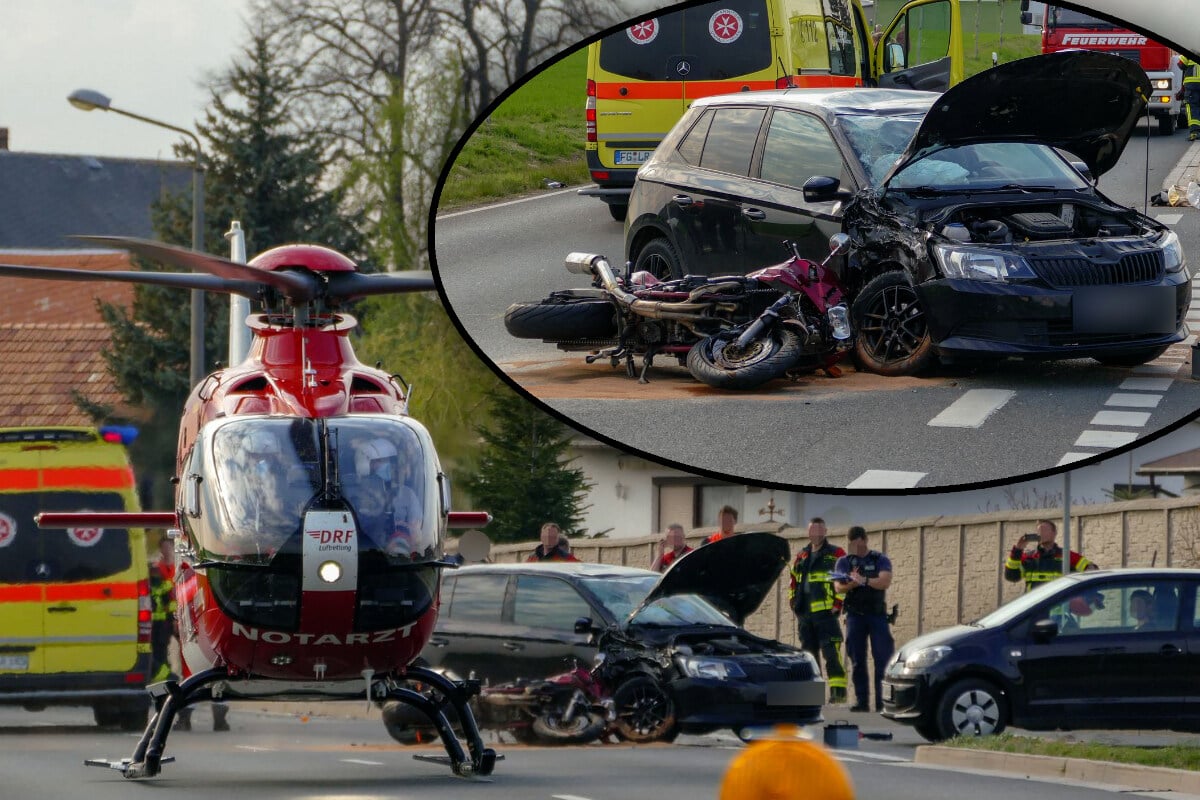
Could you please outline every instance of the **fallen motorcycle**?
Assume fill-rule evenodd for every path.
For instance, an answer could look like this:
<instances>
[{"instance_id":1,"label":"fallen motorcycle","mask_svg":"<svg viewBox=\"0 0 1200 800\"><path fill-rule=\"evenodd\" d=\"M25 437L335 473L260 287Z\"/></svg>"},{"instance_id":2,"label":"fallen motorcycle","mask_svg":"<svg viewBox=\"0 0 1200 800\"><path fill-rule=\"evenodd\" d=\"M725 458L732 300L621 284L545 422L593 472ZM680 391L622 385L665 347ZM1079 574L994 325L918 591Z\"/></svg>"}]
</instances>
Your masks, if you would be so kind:
<instances>
[{"instance_id":1,"label":"fallen motorcycle","mask_svg":"<svg viewBox=\"0 0 1200 800\"><path fill-rule=\"evenodd\" d=\"M673 355L698 380L720 389L750 389L785 374L823 370L836 376L836 365L853 346L848 312L836 274L826 266L831 258L849 248L849 236L836 233L830 240L830 256L819 264L803 258L791 242L792 259L743 276L690 276L663 282L644 270L619 276L604 257L572 252L565 261L569 272L593 276L592 288L557 291L539 303L520 303L509 306L504 325L512 336L544 340L565 351L585 351L587 364L608 359L614 368L624 363L628 375L643 382L657 355ZM633 362L641 357L640 374Z\"/></svg>"},{"instance_id":2,"label":"fallen motorcycle","mask_svg":"<svg viewBox=\"0 0 1200 800\"><path fill-rule=\"evenodd\" d=\"M472 698L470 706L480 728L507 732L518 742L534 744L582 744L596 740L606 733L614 716L612 701L589 670L576 663L570 671L541 680L516 682L481 687L478 695ZM383 719L389 734L403 745L435 741L438 734L430 719L412 705L390 701L383 708ZM451 718L451 723L457 726L457 719Z\"/></svg>"}]
</instances>

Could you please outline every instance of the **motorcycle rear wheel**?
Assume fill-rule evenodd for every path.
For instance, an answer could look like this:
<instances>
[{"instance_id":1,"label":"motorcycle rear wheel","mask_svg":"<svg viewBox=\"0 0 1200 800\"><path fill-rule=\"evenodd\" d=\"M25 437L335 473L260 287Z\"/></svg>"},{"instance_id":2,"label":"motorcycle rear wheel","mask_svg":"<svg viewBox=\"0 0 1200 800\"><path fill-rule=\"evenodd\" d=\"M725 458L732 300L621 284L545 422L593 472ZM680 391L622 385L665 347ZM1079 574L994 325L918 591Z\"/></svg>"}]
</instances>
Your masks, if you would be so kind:
<instances>
[{"instance_id":1,"label":"motorcycle rear wheel","mask_svg":"<svg viewBox=\"0 0 1200 800\"><path fill-rule=\"evenodd\" d=\"M539 739L548 744L582 744L594 741L602 735L606 726L606 720L602 715L594 713L580 713L575 715L571 722L564 725L557 714L549 714L533 718L532 729Z\"/></svg>"},{"instance_id":2,"label":"motorcycle rear wheel","mask_svg":"<svg viewBox=\"0 0 1200 800\"><path fill-rule=\"evenodd\" d=\"M782 375L795 364L803 352L803 344L799 336L791 331L781 327L768 331L743 350L734 350L738 330L728 331L703 339L695 344L688 353L687 367L696 379L712 387L722 389L752 389Z\"/></svg>"},{"instance_id":3,"label":"motorcycle rear wheel","mask_svg":"<svg viewBox=\"0 0 1200 800\"><path fill-rule=\"evenodd\" d=\"M614 338L617 334L616 312L612 302L600 299L581 299L567 302L516 303L509 307L505 315L505 327L511 335L520 338L562 341Z\"/></svg>"}]
</instances>

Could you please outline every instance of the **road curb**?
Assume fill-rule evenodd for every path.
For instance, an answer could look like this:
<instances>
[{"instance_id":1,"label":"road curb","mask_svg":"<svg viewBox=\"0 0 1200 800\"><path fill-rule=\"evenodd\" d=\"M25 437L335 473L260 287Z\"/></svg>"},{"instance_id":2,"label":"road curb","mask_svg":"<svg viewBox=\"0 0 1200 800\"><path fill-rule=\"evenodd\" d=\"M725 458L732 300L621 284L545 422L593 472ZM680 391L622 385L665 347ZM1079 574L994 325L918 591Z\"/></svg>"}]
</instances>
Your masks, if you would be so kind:
<instances>
[{"instance_id":1,"label":"road curb","mask_svg":"<svg viewBox=\"0 0 1200 800\"><path fill-rule=\"evenodd\" d=\"M1167 192L1173 186L1179 186L1186 189L1188 181L1200 182L1200 140L1191 144L1174 168L1169 172L1162 185L1162 192Z\"/></svg>"},{"instance_id":2,"label":"road curb","mask_svg":"<svg viewBox=\"0 0 1200 800\"><path fill-rule=\"evenodd\" d=\"M1187 794L1200 795L1200 772L1175 769L1062 757L1019 754L940 746L920 746L915 750L914 763L926 765L955 767L1022 775L1027 777L1064 779L1076 781L1133 787L1143 790L1180 792Z\"/></svg>"}]
</instances>

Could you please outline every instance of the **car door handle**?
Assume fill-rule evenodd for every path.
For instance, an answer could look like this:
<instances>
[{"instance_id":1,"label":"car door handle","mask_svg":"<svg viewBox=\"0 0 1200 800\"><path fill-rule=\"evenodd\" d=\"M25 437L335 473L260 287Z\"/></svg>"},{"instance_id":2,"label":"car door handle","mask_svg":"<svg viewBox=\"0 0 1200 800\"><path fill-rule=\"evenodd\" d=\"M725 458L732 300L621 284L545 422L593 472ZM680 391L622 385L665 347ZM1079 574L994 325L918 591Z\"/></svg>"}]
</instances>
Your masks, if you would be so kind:
<instances>
[{"instance_id":1,"label":"car door handle","mask_svg":"<svg viewBox=\"0 0 1200 800\"><path fill-rule=\"evenodd\" d=\"M446 647L449 643L448 639L441 638L431 638L428 643L432 646L437 648Z\"/></svg>"},{"instance_id":2,"label":"car door handle","mask_svg":"<svg viewBox=\"0 0 1200 800\"><path fill-rule=\"evenodd\" d=\"M681 207L689 207L693 205L694 201L692 197L683 194L679 194L672 197L672 202Z\"/></svg>"},{"instance_id":3,"label":"car door handle","mask_svg":"<svg viewBox=\"0 0 1200 800\"><path fill-rule=\"evenodd\" d=\"M524 645L514 642L503 642L502 645L503 648L511 652L516 652L524 650Z\"/></svg>"},{"instance_id":4,"label":"car door handle","mask_svg":"<svg viewBox=\"0 0 1200 800\"><path fill-rule=\"evenodd\" d=\"M1163 645L1160 649L1160 654L1167 657L1179 655L1182 651L1178 646L1169 643Z\"/></svg>"},{"instance_id":5,"label":"car door handle","mask_svg":"<svg viewBox=\"0 0 1200 800\"><path fill-rule=\"evenodd\" d=\"M742 216L747 219L754 221L763 221L766 217L766 213L758 208L753 208L742 209Z\"/></svg>"},{"instance_id":6,"label":"car door handle","mask_svg":"<svg viewBox=\"0 0 1200 800\"><path fill-rule=\"evenodd\" d=\"M61 613L76 612L77 608L73 606L53 606L46 609L49 613Z\"/></svg>"}]
</instances>

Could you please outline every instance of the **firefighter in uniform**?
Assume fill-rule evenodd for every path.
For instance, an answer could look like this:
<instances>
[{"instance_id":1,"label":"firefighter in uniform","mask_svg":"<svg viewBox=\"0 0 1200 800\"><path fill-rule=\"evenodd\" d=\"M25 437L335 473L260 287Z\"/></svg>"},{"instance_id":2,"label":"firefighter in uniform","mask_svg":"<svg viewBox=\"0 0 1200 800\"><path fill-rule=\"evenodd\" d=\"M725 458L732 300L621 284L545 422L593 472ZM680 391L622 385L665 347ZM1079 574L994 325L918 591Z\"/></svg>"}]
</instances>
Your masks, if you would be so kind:
<instances>
[{"instance_id":1,"label":"firefighter in uniform","mask_svg":"<svg viewBox=\"0 0 1200 800\"><path fill-rule=\"evenodd\" d=\"M797 618L799 636L802 648L810 653L820 663L823 657L830 691L829 703L842 703L846 701L847 687L846 676L841 657L842 631L838 616L841 610L843 595L836 592L830 575L838 559L845 555L845 550L827 541L825 522L820 518L812 518L808 530L809 543L797 555L792 566L789 593L789 603Z\"/></svg>"},{"instance_id":2,"label":"firefighter in uniform","mask_svg":"<svg viewBox=\"0 0 1200 800\"><path fill-rule=\"evenodd\" d=\"M1183 100L1187 114L1189 130L1188 141L1194 141L1200 138L1200 64L1184 56L1180 56L1179 62L1183 75Z\"/></svg>"},{"instance_id":3,"label":"firefighter in uniform","mask_svg":"<svg viewBox=\"0 0 1200 800\"><path fill-rule=\"evenodd\" d=\"M1063 575L1063 549L1056 544L1057 529L1055 523L1049 520L1039 520L1037 527L1037 548L1025 550L1026 545L1033 542L1032 534L1024 536L1013 547L1005 563L1005 579L1011 582L1024 581L1026 591ZM1071 572L1082 571L1097 568L1090 561L1075 551L1069 553Z\"/></svg>"}]
</instances>

